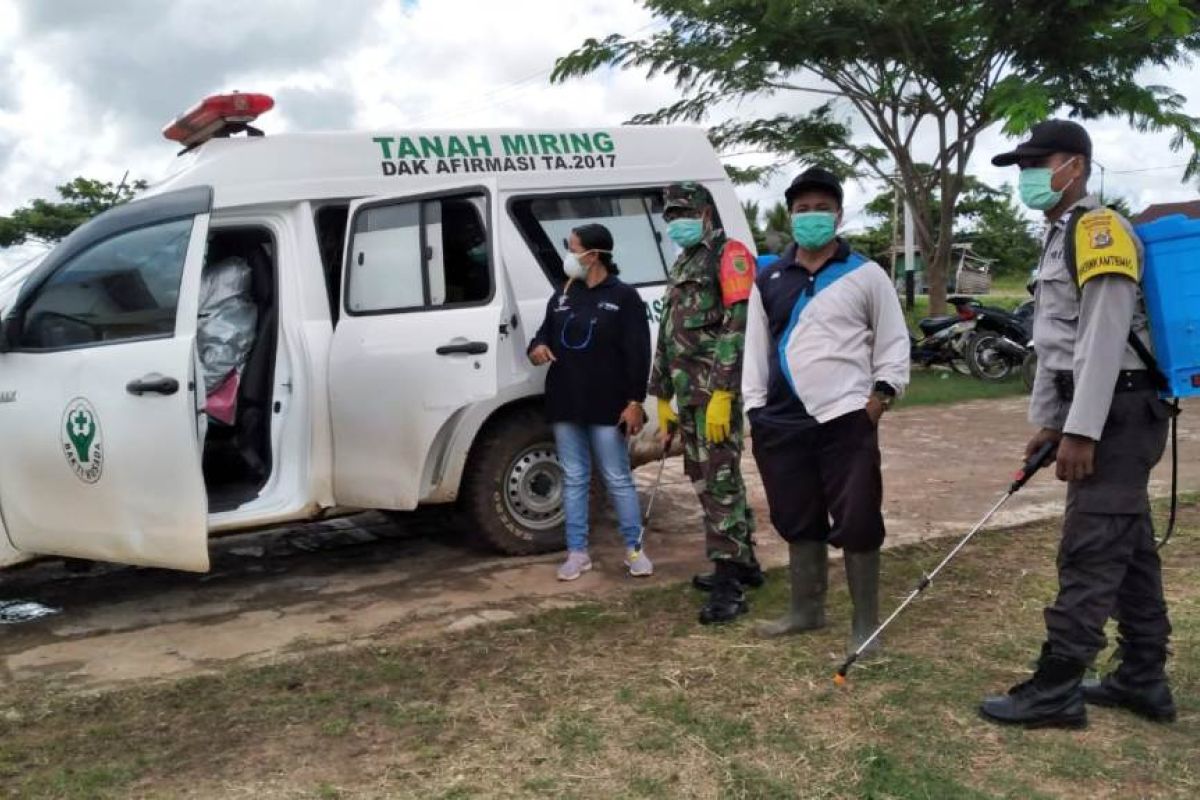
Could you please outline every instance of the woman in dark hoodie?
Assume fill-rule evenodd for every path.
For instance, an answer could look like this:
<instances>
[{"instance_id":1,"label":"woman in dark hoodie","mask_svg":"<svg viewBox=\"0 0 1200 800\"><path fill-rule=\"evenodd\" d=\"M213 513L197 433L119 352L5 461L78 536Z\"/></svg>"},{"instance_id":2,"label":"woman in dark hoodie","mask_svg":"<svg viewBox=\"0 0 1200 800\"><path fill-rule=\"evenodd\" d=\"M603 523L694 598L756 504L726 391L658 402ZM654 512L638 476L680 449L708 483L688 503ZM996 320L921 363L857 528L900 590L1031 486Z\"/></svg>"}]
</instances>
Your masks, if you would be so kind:
<instances>
[{"instance_id":1,"label":"woman in dark hoodie","mask_svg":"<svg viewBox=\"0 0 1200 800\"><path fill-rule=\"evenodd\" d=\"M588 554L588 506L591 465L595 458L615 509L626 548L625 564L633 576L649 576L654 568L642 549L641 513L631 469L626 438L639 432L646 418L642 407L650 368L650 337L646 306L634 288L621 282L612 256L613 238L608 229L596 223L572 229L564 259L565 285L549 299L544 321L527 350L534 365L550 364L546 385L546 411L554 431L559 459L564 472L564 502L568 556L557 572L559 580L574 580L593 567Z\"/></svg>"}]
</instances>

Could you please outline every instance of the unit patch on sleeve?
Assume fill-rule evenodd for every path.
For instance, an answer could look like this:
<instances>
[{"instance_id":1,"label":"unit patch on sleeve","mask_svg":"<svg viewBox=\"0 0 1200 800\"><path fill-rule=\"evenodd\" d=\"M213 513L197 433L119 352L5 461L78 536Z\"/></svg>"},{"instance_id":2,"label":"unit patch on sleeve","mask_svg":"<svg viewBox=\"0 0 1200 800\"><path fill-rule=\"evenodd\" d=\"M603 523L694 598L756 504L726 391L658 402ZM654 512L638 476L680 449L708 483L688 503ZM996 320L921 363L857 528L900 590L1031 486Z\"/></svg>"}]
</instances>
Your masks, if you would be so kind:
<instances>
[{"instance_id":1,"label":"unit patch on sleeve","mask_svg":"<svg viewBox=\"0 0 1200 800\"><path fill-rule=\"evenodd\" d=\"M755 278L755 259L752 252L743 244L735 240L729 240L724 246L721 258L719 273L723 304L727 307L749 299Z\"/></svg>"},{"instance_id":2,"label":"unit patch on sleeve","mask_svg":"<svg viewBox=\"0 0 1200 800\"><path fill-rule=\"evenodd\" d=\"M1135 281L1139 280L1137 244L1115 212L1107 208L1098 208L1081 216L1075 230L1075 247L1078 283L1081 288L1090 280L1100 275L1111 274L1120 275Z\"/></svg>"}]
</instances>

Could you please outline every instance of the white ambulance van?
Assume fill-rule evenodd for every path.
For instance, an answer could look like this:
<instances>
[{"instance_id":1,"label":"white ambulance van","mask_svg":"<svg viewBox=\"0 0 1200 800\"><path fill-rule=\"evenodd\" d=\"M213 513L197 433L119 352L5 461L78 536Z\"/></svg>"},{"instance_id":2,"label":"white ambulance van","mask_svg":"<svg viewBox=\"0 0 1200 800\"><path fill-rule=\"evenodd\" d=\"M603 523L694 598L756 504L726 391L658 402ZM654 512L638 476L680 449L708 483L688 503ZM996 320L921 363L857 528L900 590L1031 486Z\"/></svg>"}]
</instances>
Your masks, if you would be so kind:
<instances>
[{"instance_id":1,"label":"white ambulance van","mask_svg":"<svg viewBox=\"0 0 1200 800\"><path fill-rule=\"evenodd\" d=\"M701 128L682 127L346 132L264 136L249 124L273 104L264 94L209 97L163 131L185 147L172 174L135 201L105 212L70 235L27 276L0 308L0 567L50 555L202 572L209 568L208 539L214 535L359 509L410 510L424 504L459 503L479 539L503 553L526 554L562 547L561 473L541 407L545 370L533 367L524 355L550 295L564 279L560 260L570 228L597 221L612 230L622 279L639 288L657 328L668 267L676 255L661 218L661 189L671 181L696 180L711 189L722 227L742 242L753 242L732 185ZM242 332L248 349L226 421L212 420L197 340L206 271L232 256L244 264L254 324ZM652 424L633 447L636 462L653 459Z\"/></svg>"}]
</instances>

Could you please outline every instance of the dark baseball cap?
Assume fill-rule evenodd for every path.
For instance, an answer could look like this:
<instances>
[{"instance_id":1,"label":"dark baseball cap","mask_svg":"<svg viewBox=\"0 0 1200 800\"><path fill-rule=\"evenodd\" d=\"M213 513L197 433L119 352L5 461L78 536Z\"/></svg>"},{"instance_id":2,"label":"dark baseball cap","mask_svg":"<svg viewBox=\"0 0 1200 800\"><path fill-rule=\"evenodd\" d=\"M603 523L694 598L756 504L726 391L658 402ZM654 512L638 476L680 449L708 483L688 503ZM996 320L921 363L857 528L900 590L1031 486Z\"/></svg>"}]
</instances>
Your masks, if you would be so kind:
<instances>
[{"instance_id":1,"label":"dark baseball cap","mask_svg":"<svg viewBox=\"0 0 1200 800\"><path fill-rule=\"evenodd\" d=\"M995 166L1009 166L1027 158L1040 158L1056 153L1068 153L1082 155L1090 160L1092 153L1092 143L1086 130L1080 124L1067 120L1047 120L1032 126L1028 139L1020 144L1012 151L995 156L991 163Z\"/></svg>"},{"instance_id":2,"label":"dark baseball cap","mask_svg":"<svg viewBox=\"0 0 1200 800\"><path fill-rule=\"evenodd\" d=\"M794 197L807 190L817 190L831 195L836 198L839 208L843 201L843 191L841 183L837 176L830 171L820 167L812 167L797 176L785 192L786 203L790 207Z\"/></svg>"}]
</instances>

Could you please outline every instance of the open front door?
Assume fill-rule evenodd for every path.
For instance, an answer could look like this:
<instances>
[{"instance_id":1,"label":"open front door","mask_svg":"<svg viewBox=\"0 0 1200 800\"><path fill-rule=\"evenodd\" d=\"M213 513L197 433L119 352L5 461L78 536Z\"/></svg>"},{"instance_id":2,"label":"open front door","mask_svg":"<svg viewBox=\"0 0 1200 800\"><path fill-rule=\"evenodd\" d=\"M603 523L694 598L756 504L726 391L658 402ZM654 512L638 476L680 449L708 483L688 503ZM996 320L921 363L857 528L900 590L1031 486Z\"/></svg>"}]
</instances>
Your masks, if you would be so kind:
<instances>
[{"instance_id":1,"label":"open front door","mask_svg":"<svg viewBox=\"0 0 1200 800\"><path fill-rule=\"evenodd\" d=\"M4 352L0 353L0 388L7 401L0 406L0 506L11 543L21 551L198 571L207 570L207 502L197 437L194 359L198 294L212 196L210 188L198 187L134 202L102 214L64 240L31 277L4 322Z\"/></svg>"},{"instance_id":2,"label":"open front door","mask_svg":"<svg viewBox=\"0 0 1200 800\"><path fill-rule=\"evenodd\" d=\"M330 383L334 446L334 491L337 503L371 508L410 509L418 504L432 443L454 413L472 403L493 397L497 389L497 347L504 302L495 245L496 184L476 179L432 193L373 198L352 204L348 227L342 313L332 340Z\"/></svg>"}]
</instances>

